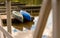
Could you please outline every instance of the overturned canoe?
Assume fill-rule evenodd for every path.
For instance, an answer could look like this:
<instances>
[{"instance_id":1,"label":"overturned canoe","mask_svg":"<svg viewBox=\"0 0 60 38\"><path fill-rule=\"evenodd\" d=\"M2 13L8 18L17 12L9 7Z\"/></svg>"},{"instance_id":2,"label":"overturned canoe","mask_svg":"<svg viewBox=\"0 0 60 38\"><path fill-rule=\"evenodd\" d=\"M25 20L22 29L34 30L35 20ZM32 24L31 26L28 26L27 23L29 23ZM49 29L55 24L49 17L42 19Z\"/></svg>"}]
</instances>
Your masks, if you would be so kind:
<instances>
[{"instance_id":1,"label":"overturned canoe","mask_svg":"<svg viewBox=\"0 0 60 38\"><path fill-rule=\"evenodd\" d=\"M12 11L12 16L22 22L23 22L24 18L23 19L23 15L16 11Z\"/></svg>"},{"instance_id":2,"label":"overturned canoe","mask_svg":"<svg viewBox=\"0 0 60 38\"><path fill-rule=\"evenodd\" d=\"M31 21L32 20L31 15L27 12L23 10L20 10L20 14L22 14L25 19L29 21Z\"/></svg>"}]
</instances>

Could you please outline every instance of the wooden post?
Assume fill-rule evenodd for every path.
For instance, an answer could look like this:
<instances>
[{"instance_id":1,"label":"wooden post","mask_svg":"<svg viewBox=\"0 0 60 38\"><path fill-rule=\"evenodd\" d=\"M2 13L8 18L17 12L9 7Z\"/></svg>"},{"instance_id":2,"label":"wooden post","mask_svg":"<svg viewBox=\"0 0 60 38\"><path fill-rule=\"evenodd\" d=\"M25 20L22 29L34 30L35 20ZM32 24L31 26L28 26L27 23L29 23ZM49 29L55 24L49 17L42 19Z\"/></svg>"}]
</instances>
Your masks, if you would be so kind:
<instances>
[{"instance_id":1,"label":"wooden post","mask_svg":"<svg viewBox=\"0 0 60 38\"><path fill-rule=\"evenodd\" d=\"M52 0L52 4L53 12L53 38L60 38L60 0Z\"/></svg>"},{"instance_id":2,"label":"wooden post","mask_svg":"<svg viewBox=\"0 0 60 38\"><path fill-rule=\"evenodd\" d=\"M42 38L42 36L44 29L45 28L48 16L51 9L51 0L43 0L43 3L41 9L39 16L39 20L38 20L36 28L34 34L33 38Z\"/></svg>"},{"instance_id":3,"label":"wooden post","mask_svg":"<svg viewBox=\"0 0 60 38\"><path fill-rule=\"evenodd\" d=\"M11 32L11 24L12 26L11 21L11 0L6 0L6 6L7 18L7 29L10 34Z\"/></svg>"},{"instance_id":4,"label":"wooden post","mask_svg":"<svg viewBox=\"0 0 60 38\"><path fill-rule=\"evenodd\" d=\"M30 13L32 16L32 10L31 8L31 13Z\"/></svg>"}]
</instances>

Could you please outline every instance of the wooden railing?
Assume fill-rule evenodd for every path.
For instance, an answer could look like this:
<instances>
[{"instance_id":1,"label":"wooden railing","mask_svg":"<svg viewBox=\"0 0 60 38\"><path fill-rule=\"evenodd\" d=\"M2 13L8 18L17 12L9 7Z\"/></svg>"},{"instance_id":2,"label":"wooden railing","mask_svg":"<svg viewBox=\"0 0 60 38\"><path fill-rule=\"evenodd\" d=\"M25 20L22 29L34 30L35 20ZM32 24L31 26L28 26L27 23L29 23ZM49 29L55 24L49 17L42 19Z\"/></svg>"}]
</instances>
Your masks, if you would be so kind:
<instances>
[{"instance_id":1,"label":"wooden railing","mask_svg":"<svg viewBox=\"0 0 60 38\"><path fill-rule=\"evenodd\" d=\"M13 38L10 33L9 33L4 29L2 29L4 28L0 26L0 32L1 30L6 37L7 35L7 38ZM0 33L0 35L1 35L1 34Z\"/></svg>"},{"instance_id":2,"label":"wooden railing","mask_svg":"<svg viewBox=\"0 0 60 38\"><path fill-rule=\"evenodd\" d=\"M6 30L3 28L3 26L2 26L3 24L2 24L2 20L0 19L0 30L1 32L0 32L0 38L4 38L7 37L7 38L13 38L10 33L7 32ZM3 37L1 37L3 35ZM5 37L4 37L5 34ZM3 34L4 34L4 35Z\"/></svg>"},{"instance_id":3,"label":"wooden railing","mask_svg":"<svg viewBox=\"0 0 60 38\"><path fill-rule=\"evenodd\" d=\"M53 20L54 18L53 23L54 21L53 26L53 38L60 38L60 0L47 0L43 0L42 8L41 8L38 21L36 29L34 33L34 34L33 38L42 38L42 36L44 29L46 25L47 19L49 15L49 13L51 9L51 1L52 1L53 13ZM0 30L9 38L13 38L13 37L0 26ZM9 12L7 13L7 17L11 15L8 13L12 11L11 10L6 12ZM12 23L10 22L12 21L8 19L9 21L8 20L9 24ZM11 9L10 7L8 10ZM9 3L9 2L8 1L8 3ZM8 5L8 4L7 3L7 5ZM8 26L9 26L9 25L8 24ZM11 26L12 25L10 25L10 26Z\"/></svg>"},{"instance_id":4,"label":"wooden railing","mask_svg":"<svg viewBox=\"0 0 60 38\"><path fill-rule=\"evenodd\" d=\"M40 9L42 7L40 6L11 6L11 11L15 10L16 11L20 11L22 8L22 10L26 10L28 12L32 15L34 15L33 11L34 13L35 11L35 14L38 14ZM4 7L0 6L0 13L3 14L1 13L6 13L6 8L7 7L3 6ZM36 13L37 11L38 13Z\"/></svg>"}]
</instances>

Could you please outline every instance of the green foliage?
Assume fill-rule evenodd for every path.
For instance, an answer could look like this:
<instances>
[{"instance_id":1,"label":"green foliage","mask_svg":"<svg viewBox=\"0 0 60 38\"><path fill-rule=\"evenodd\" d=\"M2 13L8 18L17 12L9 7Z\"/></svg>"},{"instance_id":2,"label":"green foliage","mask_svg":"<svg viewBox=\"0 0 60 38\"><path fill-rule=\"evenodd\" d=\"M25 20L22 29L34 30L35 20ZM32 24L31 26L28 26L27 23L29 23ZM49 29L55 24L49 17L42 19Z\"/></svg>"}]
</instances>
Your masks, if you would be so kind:
<instances>
[{"instance_id":1,"label":"green foliage","mask_svg":"<svg viewBox=\"0 0 60 38\"><path fill-rule=\"evenodd\" d=\"M17 0L10 0L13 2L20 2Z\"/></svg>"},{"instance_id":2,"label":"green foliage","mask_svg":"<svg viewBox=\"0 0 60 38\"><path fill-rule=\"evenodd\" d=\"M41 4L42 0L10 0L13 2L18 2L29 5L37 5ZM4 1L6 0L0 0L0 2Z\"/></svg>"},{"instance_id":3,"label":"green foliage","mask_svg":"<svg viewBox=\"0 0 60 38\"><path fill-rule=\"evenodd\" d=\"M5 0L0 0L0 2L3 2Z\"/></svg>"}]
</instances>

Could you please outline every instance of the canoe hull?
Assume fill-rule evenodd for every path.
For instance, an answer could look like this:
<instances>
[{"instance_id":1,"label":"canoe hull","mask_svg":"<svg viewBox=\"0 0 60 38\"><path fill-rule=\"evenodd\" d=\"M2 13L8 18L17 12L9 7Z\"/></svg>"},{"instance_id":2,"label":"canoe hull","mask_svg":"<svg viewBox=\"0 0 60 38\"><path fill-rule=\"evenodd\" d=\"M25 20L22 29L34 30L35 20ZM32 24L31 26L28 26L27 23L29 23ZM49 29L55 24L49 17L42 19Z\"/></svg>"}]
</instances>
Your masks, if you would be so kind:
<instances>
[{"instance_id":1,"label":"canoe hull","mask_svg":"<svg viewBox=\"0 0 60 38\"><path fill-rule=\"evenodd\" d=\"M12 12L12 16L22 22L23 22L24 18L23 20L23 16L18 12L14 11ZM18 14L17 15L17 13L18 13Z\"/></svg>"},{"instance_id":2,"label":"canoe hull","mask_svg":"<svg viewBox=\"0 0 60 38\"><path fill-rule=\"evenodd\" d=\"M31 17L29 13L25 11L21 10L20 12L26 20L31 21Z\"/></svg>"}]
</instances>

